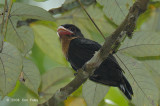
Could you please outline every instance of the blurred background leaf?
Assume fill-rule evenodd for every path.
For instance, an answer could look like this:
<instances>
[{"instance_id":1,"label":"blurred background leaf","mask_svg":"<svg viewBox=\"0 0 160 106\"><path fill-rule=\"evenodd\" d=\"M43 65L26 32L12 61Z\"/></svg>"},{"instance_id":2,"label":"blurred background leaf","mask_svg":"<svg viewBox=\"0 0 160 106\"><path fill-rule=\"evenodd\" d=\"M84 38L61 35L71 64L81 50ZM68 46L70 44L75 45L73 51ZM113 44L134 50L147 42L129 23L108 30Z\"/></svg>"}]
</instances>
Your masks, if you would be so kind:
<instances>
[{"instance_id":1,"label":"blurred background leaf","mask_svg":"<svg viewBox=\"0 0 160 106\"><path fill-rule=\"evenodd\" d=\"M58 67L53 69L49 71L48 71L44 74L42 76L42 84L40 88L39 94L40 96L39 103L42 103L46 101L60 88L64 86L71 81L72 76L73 78L73 74L72 72L69 68L65 67Z\"/></svg>"},{"instance_id":2,"label":"blurred background leaf","mask_svg":"<svg viewBox=\"0 0 160 106\"><path fill-rule=\"evenodd\" d=\"M40 24L41 25L37 24L32 24L31 26L34 32L35 38L35 42L43 52L52 58L52 59L60 64L61 64L65 65L66 63L66 62L65 58L64 58L62 53L60 44L56 31L53 30L45 26ZM56 27L55 25L54 27Z\"/></svg>"},{"instance_id":3,"label":"blurred background leaf","mask_svg":"<svg viewBox=\"0 0 160 106\"><path fill-rule=\"evenodd\" d=\"M114 87L110 87L110 88L107 94L104 99L105 104L101 106L118 106L116 105L121 106L128 106L129 104L129 103L125 96L123 95L122 94L118 88Z\"/></svg>"},{"instance_id":4,"label":"blurred background leaf","mask_svg":"<svg viewBox=\"0 0 160 106\"><path fill-rule=\"evenodd\" d=\"M67 98L67 100L65 102L65 106L86 106L86 104L83 98L77 97L71 97Z\"/></svg>"},{"instance_id":5,"label":"blurred background leaf","mask_svg":"<svg viewBox=\"0 0 160 106\"><path fill-rule=\"evenodd\" d=\"M146 31L150 31L159 32L160 30L160 21L159 23L160 15L160 8L156 8L154 5L150 5L153 7L151 7L152 9L152 13L151 11L150 16L147 20L142 26L141 29ZM146 27L149 26L151 27Z\"/></svg>"},{"instance_id":6,"label":"blurred background leaf","mask_svg":"<svg viewBox=\"0 0 160 106\"><path fill-rule=\"evenodd\" d=\"M94 81L87 80L84 84L83 86L82 93L85 100L87 104L87 106L97 106L99 103L105 96L109 89L109 87L104 85L93 82Z\"/></svg>"}]
</instances>

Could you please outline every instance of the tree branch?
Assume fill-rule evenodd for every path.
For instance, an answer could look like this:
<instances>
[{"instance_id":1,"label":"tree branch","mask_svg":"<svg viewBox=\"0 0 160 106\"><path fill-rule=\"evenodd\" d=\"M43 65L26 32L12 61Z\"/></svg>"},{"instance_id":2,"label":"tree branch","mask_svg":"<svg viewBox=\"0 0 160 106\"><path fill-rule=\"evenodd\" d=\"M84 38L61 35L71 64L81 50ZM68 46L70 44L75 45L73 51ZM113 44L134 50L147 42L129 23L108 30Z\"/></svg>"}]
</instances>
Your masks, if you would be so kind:
<instances>
[{"instance_id":1,"label":"tree branch","mask_svg":"<svg viewBox=\"0 0 160 106\"><path fill-rule=\"evenodd\" d=\"M75 0L75 1L68 2L66 1L68 3L64 3L61 7L58 8L54 8L47 11L54 15L66 12L71 11L71 10L79 7L81 5L78 3L79 2ZM88 6L94 3L96 3L96 0L80 0L83 5Z\"/></svg>"},{"instance_id":2,"label":"tree branch","mask_svg":"<svg viewBox=\"0 0 160 106\"><path fill-rule=\"evenodd\" d=\"M110 53L115 52L113 51L117 49L116 43L120 44L122 37L123 39L126 35L127 34L130 38L134 30L136 25L136 21L140 14L142 14L147 8L147 7L149 0L137 0L130 9L128 14L124 20L121 24L112 34L112 35L105 39L105 41L101 49L95 53L95 55L84 65L82 69L78 70L78 73L76 77L68 84L64 87L62 88L54 94L52 98L51 98L45 103L38 106L43 106L47 105L52 106L57 106L59 103L60 102L64 100L72 93L82 85L92 74L97 67L107 58Z\"/></svg>"}]
</instances>

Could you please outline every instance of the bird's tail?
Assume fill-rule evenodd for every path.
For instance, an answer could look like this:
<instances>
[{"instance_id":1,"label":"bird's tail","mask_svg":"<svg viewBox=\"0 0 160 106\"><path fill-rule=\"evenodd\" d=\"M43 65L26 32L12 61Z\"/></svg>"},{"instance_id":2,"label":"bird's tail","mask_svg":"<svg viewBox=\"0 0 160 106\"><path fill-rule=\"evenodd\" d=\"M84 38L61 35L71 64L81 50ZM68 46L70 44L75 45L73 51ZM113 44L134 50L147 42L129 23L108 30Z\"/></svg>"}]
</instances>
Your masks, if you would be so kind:
<instances>
[{"instance_id":1,"label":"bird's tail","mask_svg":"<svg viewBox=\"0 0 160 106\"><path fill-rule=\"evenodd\" d=\"M132 99L133 91L131 86L125 77L124 75L122 81L122 82L119 86L119 88L126 96L130 101Z\"/></svg>"}]
</instances>

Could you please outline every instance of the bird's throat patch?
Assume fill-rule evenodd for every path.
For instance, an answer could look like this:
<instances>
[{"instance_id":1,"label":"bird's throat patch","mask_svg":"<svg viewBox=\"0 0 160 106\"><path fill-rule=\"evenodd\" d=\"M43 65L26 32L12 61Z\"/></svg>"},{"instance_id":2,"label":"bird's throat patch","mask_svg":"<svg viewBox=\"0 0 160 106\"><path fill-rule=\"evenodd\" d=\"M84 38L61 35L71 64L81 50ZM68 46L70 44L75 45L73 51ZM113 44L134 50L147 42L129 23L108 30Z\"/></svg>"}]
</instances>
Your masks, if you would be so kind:
<instances>
[{"instance_id":1,"label":"bird's throat patch","mask_svg":"<svg viewBox=\"0 0 160 106\"><path fill-rule=\"evenodd\" d=\"M78 37L73 37L69 39L62 38L64 39L61 39L62 49L63 52L67 60L68 55L68 51L71 40L72 40Z\"/></svg>"}]
</instances>

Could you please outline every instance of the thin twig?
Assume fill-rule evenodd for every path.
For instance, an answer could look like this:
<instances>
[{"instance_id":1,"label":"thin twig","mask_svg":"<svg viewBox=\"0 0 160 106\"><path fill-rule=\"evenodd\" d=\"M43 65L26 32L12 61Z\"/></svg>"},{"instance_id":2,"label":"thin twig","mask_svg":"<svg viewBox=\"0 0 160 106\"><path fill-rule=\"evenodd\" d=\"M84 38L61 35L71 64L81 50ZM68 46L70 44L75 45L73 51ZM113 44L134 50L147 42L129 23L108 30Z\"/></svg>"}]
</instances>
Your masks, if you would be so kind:
<instances>
[{"instance_id":1,"label":"thin twig","mask_svg":"<svg viewBox=\"0 0 160 106\"><path fill-rule=\"evenodd\" d=\"M5 37L6 34L8 21L10 15L11 7L12 9L13 0L10 0L9 9L8 7L8 12L5 23L5 30L3 34Z\"/></svg>"},{"instance_id":2,"label":"thin twig","mask_svg":"<svg viewBox=\"0 0 160 106\"><path fill-rule=\"evenodd\" d=\"M1 31L2 35L2 43L1 47L2 45L0 52L1 53L3 49L3 45L5 36L6 34L8 21L11 9L12 8L13 0L10 0L10 4L8 9L7 2L7 0L5 0L5 4L6 7L3 8L5 8L6 11L6 8L7 6L7 15L5 22L5 25L4 22L5 12L6 12L5 10L4 12L3 19L2 23L3 22ZM4 25L5 27L4 33L3 31Z\"/></svg>"},{"instance_id":3,"label":"thin twig","mask_svg":"<svg viewBox=\"0 0 160 106\"><path fill-rule=\"evenodd\" d=\"M81 4L80 0L78 0L79 3L82 8L90 19L96 28L105 40L105 36L104 35L96 24L91 17L87 11L84 7L82 3Z\"/></svg>"},{"instance_id":4,"label":"thin twig","mask_svg":"<svg viewBox=\"0 0 160 106\"><path fill-rule=\"evenodd\" d=\"M1 42L0 47L1 45L0 49L0 53L1 53L3 49L4 37L3 31L4 25L5 21L4 23L5 19L4 20L6 11L8 11L7 0L5 0L5 3L3 13L2 22L1 31L1 35L0 44Z\"/></svg>"},{"instance_id":5,"label":"thin twig","mask_svg":"<svg viewBox=\"0 0 160 106\"><path fill-rule=\"evenodd\" d=\"M7 2L7 0L5 0L5 4L3 18L2 23L3 21L2 26L1 32L2 36L2 40L1 38L2 42L1 41L2 45L1 44L2 47L0 49L0 54L2 52L3 48L4 39L6 34L8 21L11 9L13 2L13 0L10 0L10 4L8 9ZM7 11L7 16L5 21L5 25L4 23L4 20L6 9ZM4 31L3 32L4 25L5 27ZM7 6L7 10L6 8Z\"/></svg>"},{"instance_id":6,"label":"thin twig","mask_svg":"<svg viewBox=\"0 0 160 106\"><path fill-rule=\"evenodd\" d=\"M4 11L3 12L2 23L1 30L1 34L3 34L3 30L4 22L5 15L7 8L7 0L5 0Z\"/></svg>"}]
</instances>

